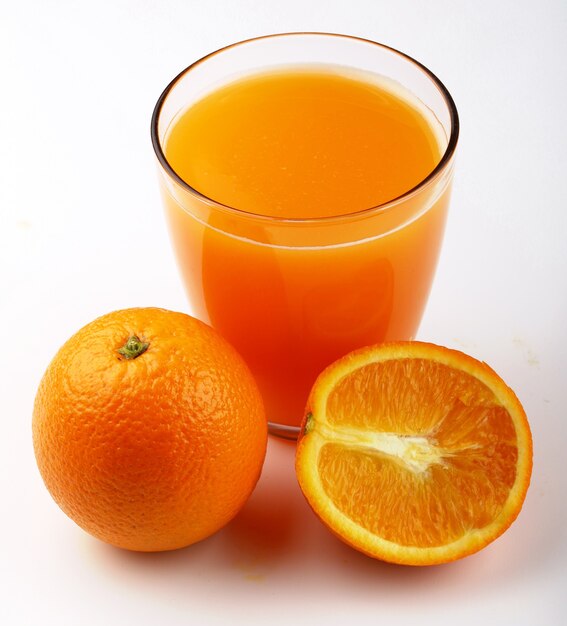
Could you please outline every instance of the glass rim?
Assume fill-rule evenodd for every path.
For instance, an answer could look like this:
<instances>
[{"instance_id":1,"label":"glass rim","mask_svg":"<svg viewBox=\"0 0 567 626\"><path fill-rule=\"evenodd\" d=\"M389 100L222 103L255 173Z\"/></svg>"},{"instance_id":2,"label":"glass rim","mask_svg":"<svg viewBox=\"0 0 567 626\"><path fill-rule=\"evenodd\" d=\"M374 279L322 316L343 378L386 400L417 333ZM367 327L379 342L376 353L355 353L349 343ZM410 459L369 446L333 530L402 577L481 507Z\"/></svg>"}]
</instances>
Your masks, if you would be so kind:
<instances>
[{"instance_id":1,"label":"glass rim","mask_svg":"<svg viewBox=\"0 0 567 626\"><path fill-rule=\"evenodd\" d=\"M264 35L243 40L222 47L198 59L178 73L169 83L159 97L154 108L151 120L151 141L158 161L168 175L187 192L217 209L241 217L273 223L308 223L312 224L338 222L347 219L355 219L391 209L428 186L442 174L453 158L457 146L460 126L458 112L454 101L449 91L437 76L424 65L412 57L390 46L368 39L345 34L313 31L295 31ZM218 201L200 192L180 177L167 160L159 138L158 125L163 106L168 96L183 77L196 67L211 58L233 48L262 40L296 36L332 37L351 40L373 45L386 50L412 63L427 76L439 91L448 109L450 121L450 133L446 149L436 166L429 174L413 187L402 194L385 202L355 211L329 216L303 217L290 217L272 216L245 210Z\"/></svg>"}]
</instances>

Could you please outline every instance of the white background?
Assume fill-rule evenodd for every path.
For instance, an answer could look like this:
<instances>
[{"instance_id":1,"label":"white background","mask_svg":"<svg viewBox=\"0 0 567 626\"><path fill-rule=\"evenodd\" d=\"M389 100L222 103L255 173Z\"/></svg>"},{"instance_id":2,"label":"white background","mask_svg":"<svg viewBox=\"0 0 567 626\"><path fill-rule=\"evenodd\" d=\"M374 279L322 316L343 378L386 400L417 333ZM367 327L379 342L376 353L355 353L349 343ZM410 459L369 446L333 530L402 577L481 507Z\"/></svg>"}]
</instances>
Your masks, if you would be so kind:
<instances>
[{"instance_id":1,"label":"white background","mask_svg":"<svg viewBox=\"0 0 567 626\"><path fill-rule=\"evenodd\" d=\"M567 88L567 3L561 0L513 1L283 1L100 0L96 1L0 0L0 540L0 622L5 625L172 624L505 624L550 626L567 623L567 427L566 372L567 280L567 126L565 120ZM256 35L295 30L342 32L378 40L409 53L433 70L452 92L460 112L462 127L451 213L437 276L418 338L462 349L492 365L517 392L530 418L536 451L532 484L521 516L503 537L477 555L451 565L417 569L387 565L362 556L333 538L309 511L294 480L292 446L271 441L263 477L243 513L221 533L193 547L173 553L146 555L115 550L89 537L61 513L44 488L33 458L30 427L33 398L41 375L57 348L77 329L99 315L122 307L151 305L189 311L173 259L158 196L148 125L154 104L166 82L191 61L228 43Z\"/></svg>"}]
</instances>

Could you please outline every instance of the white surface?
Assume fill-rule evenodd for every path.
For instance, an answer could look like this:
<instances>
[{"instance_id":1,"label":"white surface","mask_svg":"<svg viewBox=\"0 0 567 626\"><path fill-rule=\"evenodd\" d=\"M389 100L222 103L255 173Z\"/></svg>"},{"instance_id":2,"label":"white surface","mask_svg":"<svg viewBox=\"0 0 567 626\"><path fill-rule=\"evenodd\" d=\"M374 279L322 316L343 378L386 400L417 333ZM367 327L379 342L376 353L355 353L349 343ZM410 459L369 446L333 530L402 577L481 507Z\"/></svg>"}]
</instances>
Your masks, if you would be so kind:
<instances>
[{"instance_id":1,"label":"white surface","mask_svg":"<svg viewBox=\"0 0 567 626\"><path fill-rule=\"evenodd\" d=\"M564 1L340 1L101 0L94 2L7 0L0 5L0 61L2 85L0 108L0 297L1 499L0 622L7 626L45 624L387 624L565 624L567 612L567 489L566 478L567 410L565 368L567 293L566 95L567 5ZM318 30L349 33L381 41L409 53L435 71L453 93L461 115L462 129L451 215L437 277L419 338L462 349L490 363L518 393L531 421L536 452L532 485L520 518L504 536L482 552L455 564L427 569L398 568L370 560L336 541L308 510L294 480L292 446L272 441L262 481L242 514L220 534L187 550L161 555L136 555L113 549L91 539L61 513L44 488L33 458L30 423L33 399L40 376L58 347L78 328L100 314L122 307L152 305L188 311L169 245L157 191L148 127L152 108L163 87L185 64L223 45L254 35L291 30Z\"/></svg>"}]
</instances>

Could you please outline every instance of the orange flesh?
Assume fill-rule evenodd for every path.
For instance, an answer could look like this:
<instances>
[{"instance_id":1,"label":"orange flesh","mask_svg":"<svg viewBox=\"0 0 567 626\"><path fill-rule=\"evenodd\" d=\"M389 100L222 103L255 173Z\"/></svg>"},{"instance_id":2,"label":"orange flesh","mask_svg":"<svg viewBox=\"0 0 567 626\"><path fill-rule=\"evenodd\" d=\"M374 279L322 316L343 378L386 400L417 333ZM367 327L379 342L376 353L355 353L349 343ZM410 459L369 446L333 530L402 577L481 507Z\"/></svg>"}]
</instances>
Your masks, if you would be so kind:
<instances>
[{"instance_id":1,"label":"orange flesh","mask_svg":"<svg viewBox=\"0 0 567 626\"><path fill-rule=\"evenodd\" d=\"M507 410L500 406L492 391L477 379L466 373L432 361L415 359L374 363L357 369L343 379L330 393L327 402L327 425L334 430L334 441L324 444L318 459L318 469L326 494L344 514L361 526L384 539L406 546L431 547L448 544L475 529L482 528L494 520L502 509L516 478L517 440L513 422ZM409 454L404 458L356 440L357 434L367 430L396 435ZM372 393L361 393L372 388Z\"/></svg>"}]
</instances>

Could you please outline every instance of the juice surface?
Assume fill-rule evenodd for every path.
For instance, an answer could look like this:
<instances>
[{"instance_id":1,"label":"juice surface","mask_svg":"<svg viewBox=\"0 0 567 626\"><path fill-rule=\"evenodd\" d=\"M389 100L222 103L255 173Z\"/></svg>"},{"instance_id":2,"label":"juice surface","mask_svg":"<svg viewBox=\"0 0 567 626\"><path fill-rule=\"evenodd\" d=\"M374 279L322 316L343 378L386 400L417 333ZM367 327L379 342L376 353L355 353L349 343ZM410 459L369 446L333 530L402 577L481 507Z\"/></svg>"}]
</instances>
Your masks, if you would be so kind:
<instances>
[{"instance_id":1,"label":"juice surface","mask_svg":"<svg viewBox=\"0 0 567 626\"><path fill-rule=\"evenodd\" d=\"M364 82L353 76L321 70L295 70L290 70L252 76L229 84L206 96L183 112L169 131L166 146L166 157L175 171L196 190L221 203L249 212L265 215L294 218L339 215L367 209L393 199L413 188L434 169L440 158L438 142L422 113L392 90L385 89L381 82Z\"/></svg>"},{"instance_id":2,"label":"juice surface","mask_svg":"<svg viewBox=\"0 0 567 626\"><path fill-rule=\"evenodd\" d=\"M288 224L282 235L281 225L216 209L192 194L173 191L163 177L162 189L172 238L194 313L217 329L246 359L263 393L269 421L297 426L301 421L309 390L318 374L335 359L356 348L388 340L414 338L426 303L439 252L449 195L448 181L439 192L420 191L390 211L354 219L337 217L337 224ZM240 79L211 93L181 113L167 131L164 154L175 171L195 189L214 200L251 213L290 218L336 216L358 212L400 196L423 180L437 165L441 151L438 135L421 109L388 86L329 71L291 70ZM395 226L389 221L404 213L411 217ZM291 235L298 235L300 244L290 244Z\"/></svg>"}]
</instances>

